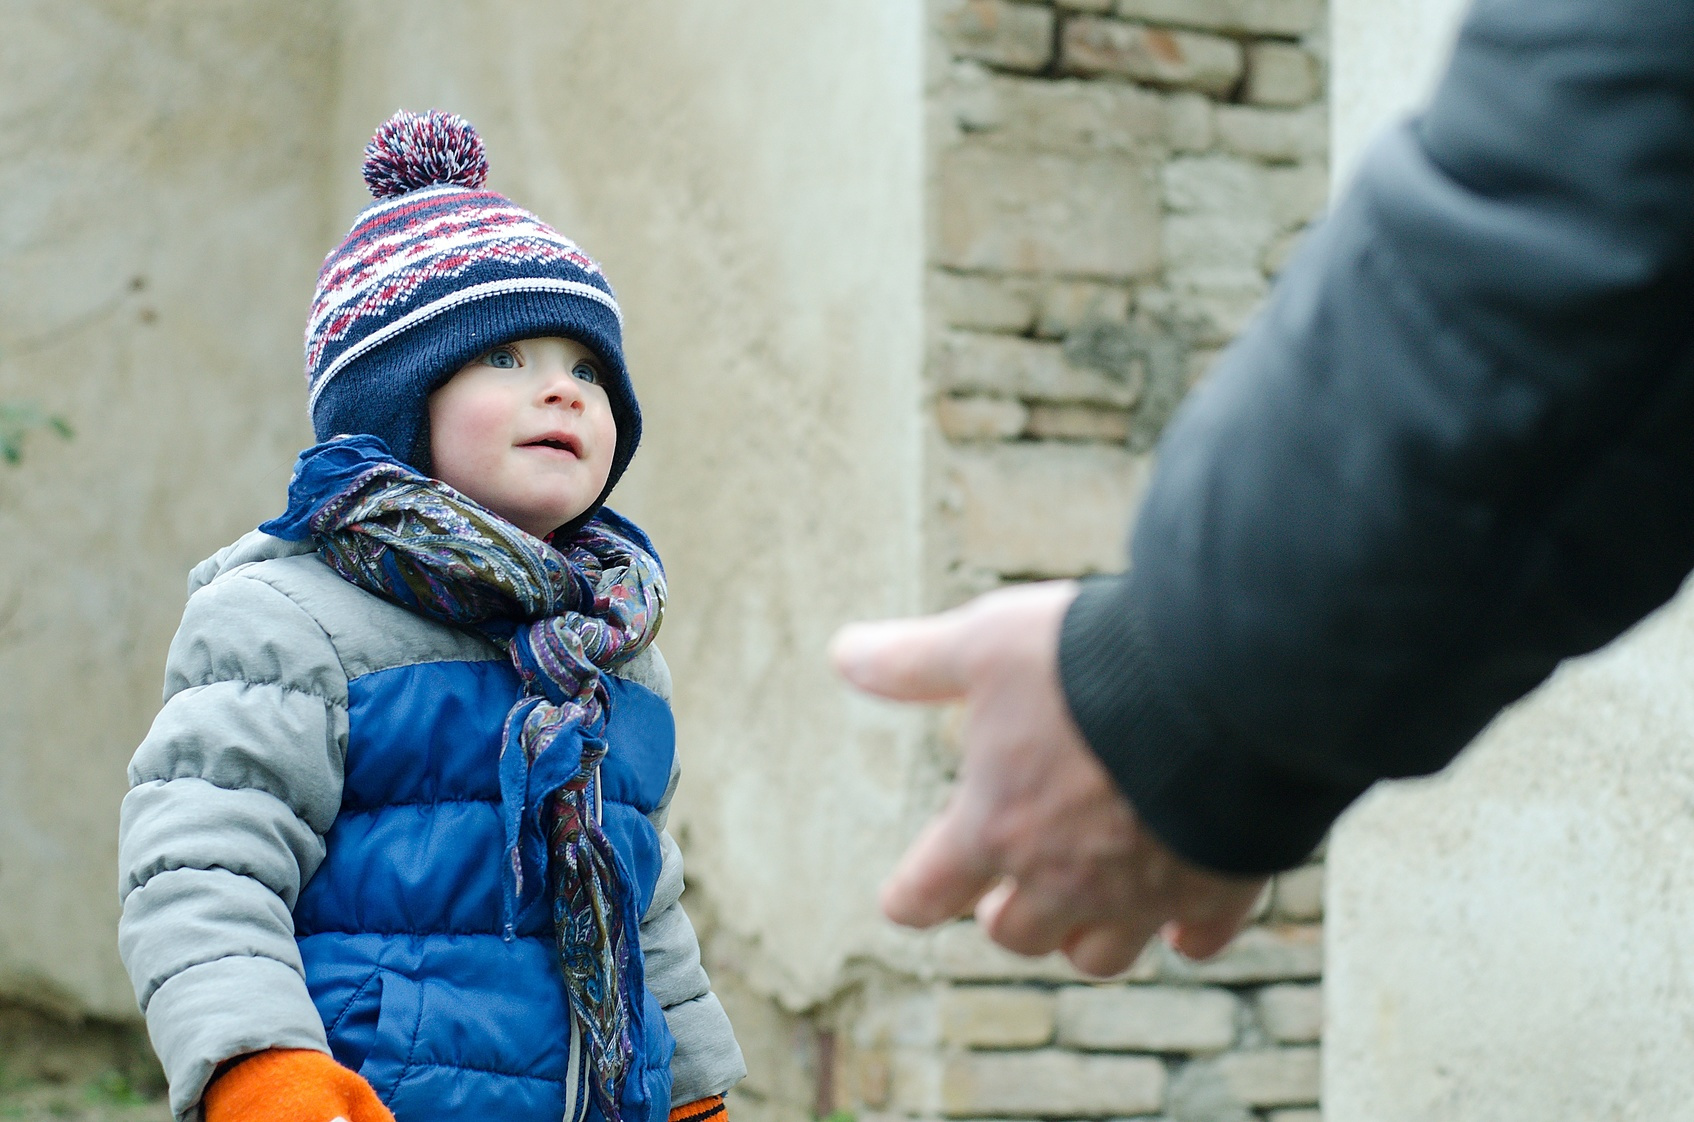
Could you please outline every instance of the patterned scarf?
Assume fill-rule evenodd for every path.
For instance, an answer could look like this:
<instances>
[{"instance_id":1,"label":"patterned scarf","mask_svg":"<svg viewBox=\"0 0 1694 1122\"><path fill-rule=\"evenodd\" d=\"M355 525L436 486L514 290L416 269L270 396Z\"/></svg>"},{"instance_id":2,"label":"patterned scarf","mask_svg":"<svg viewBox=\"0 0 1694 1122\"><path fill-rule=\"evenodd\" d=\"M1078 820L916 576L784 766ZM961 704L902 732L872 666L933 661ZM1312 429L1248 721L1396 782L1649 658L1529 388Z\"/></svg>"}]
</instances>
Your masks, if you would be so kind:
<instances>
[{"instance_id":1,"label":"patterned scarf","mask_svg":"<svg viewBox=\"0 0 1694 1122\"><path fill-rule=\"evenodd\" d=\"M661 568L641 530L605 509L563 542L536 539L448 486L394 460L381 440L362 434L322 443L302 452L289 487L289 509L259 529L290 540L313 539L324 561L347 581L428 617L475 630L506 648L525 690L506 718L499 768L508 852L503 863L505 935L510 938L526 905L526 869L546 870L552 891L555 937L571 1006L590 1056L594 1094L608 1122L619 1122L625 1082L636 1062L644 994L635 896L598 819L597 768L608 747L602 734L608 697L602 673L635 657L653 641L662 618L667 590Z\"/></svg>"}]
</instances>

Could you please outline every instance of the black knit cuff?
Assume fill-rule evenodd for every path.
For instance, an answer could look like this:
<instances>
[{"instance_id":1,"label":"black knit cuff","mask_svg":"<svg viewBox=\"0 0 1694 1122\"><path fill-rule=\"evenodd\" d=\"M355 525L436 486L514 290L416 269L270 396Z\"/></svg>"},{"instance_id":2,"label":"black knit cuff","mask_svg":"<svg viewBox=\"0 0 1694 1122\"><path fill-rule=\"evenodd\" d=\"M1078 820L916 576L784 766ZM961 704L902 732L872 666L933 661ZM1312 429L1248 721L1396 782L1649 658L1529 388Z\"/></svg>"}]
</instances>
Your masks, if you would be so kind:
<instances>
[{"instance_id":1,"label":"black knit cuff","mask_svg":"<svg viewBox=\"0 0 1694 1122\"><path fill-rule=\"evenodd\" d=\"M1088 580L1062 623L1059 657L1061 679L1074 720L1147 826L1171 849L1192 863L1227 874L1266 875L1297 865L1311 853L1340 812L1364 790L1360 785L1326 782L1283 768L1227 742L1203 717L1188 710L1162 675L1154 641L1126 576Z\"/></svg>"}]
</instances>

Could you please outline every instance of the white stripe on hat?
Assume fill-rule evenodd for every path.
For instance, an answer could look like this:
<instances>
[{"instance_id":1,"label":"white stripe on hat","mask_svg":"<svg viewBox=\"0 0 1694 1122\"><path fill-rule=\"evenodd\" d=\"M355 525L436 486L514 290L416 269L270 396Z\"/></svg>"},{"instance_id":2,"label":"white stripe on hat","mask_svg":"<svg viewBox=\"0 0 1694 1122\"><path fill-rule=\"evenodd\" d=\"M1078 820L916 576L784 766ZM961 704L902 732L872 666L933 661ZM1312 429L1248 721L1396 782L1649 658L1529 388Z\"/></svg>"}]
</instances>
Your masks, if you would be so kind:
<instances>
[{"instance_id":1,"label":"white stripe on hat","mask_svg":"<svg viewBox=\"0 0 1694 1122\"><path fill-rule=\"evenodd\" d=\"M349 229L349 233L367 220L380 215L401 205L407 205L448 193L484 193L482 188L471 189L461 185L448 183L436 185L373 202L358 214Z\"/></svg>"},{"instance_id":2,"label":"white stripe on hat","mask_svg":"<svg viewBox=\"0 0 1694 1122\"><path fill-rule=\"evenodd\" d=\"M338 356L323 372L309 394L308 417L314 413L316 402L333 377L359 356L393 337L458 305L485 298L523 291L554 292L582 296L600 303L613 312L621 331L623 324L621 311L615 299L602 289L585 282L544 278L519 278L488 282L461 289L413 311L365 337Z\"/></svg>"},{"instance_id":3,"label":"white stripe on hat","mask_svg":"<svg viewBox=\"0 0 1694 1122\"><path fill-rule=\"evenodd\" d=\"M427 268L433 258L476 245L503 240L532 240L557 247L560 251L592 261L578 245L524 211L511 205L462 209L432 217L424 226L365 243L339 255L353 265L383 249L415 247L412 253L397 253L389 261L369 266L356 281L318 290L320 299L315 305L306 332L311 338L334 312L365 294L370 289L407 270ZM431 230L447 224L461 224L468 221L475 223L451 236L436 236ZM572 262L585 273L599 273L598 268ZM507 221L489 222L495 216Z\"/></svg>"}]
</instances>

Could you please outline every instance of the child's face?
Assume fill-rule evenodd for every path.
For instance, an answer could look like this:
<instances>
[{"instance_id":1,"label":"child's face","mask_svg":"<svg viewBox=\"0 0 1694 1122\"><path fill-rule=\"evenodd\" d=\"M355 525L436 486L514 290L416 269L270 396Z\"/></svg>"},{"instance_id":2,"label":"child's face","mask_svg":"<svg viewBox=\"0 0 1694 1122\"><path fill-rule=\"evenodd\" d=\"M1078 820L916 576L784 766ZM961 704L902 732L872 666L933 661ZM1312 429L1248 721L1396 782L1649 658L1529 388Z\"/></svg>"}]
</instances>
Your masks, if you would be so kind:
<instances>
[{"instance_id":1,"label":"child's face","mask_svg":"<svg viewBox=\"0 0 1694 1122\"><path fill-rule=\"evenodd\" d=\"M497 347L462 368L429 396L433 475L534 536L545 537L589 508L607 483L618 434L599 361L587 347L562 337L531 338Z\"/></svg>"}]
</instances>

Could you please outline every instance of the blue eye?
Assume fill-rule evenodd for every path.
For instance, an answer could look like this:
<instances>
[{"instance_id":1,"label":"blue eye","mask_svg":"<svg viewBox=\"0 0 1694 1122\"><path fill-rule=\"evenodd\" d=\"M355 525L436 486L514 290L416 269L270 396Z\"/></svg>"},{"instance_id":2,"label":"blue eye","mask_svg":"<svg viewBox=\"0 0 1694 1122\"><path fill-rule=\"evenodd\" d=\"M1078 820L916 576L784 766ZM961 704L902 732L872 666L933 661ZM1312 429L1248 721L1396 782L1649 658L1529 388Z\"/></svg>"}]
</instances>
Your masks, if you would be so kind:
<instances>
[{"instance_id":1,"label":"blue eye","mask_svg":"<svg viewBox=\"0 0 1694 1122\"><path fill-rule=\"evenodd\" d=\"M513 351L506 347L499 347L486 354L481 361L487 365L499 369L517 369L521 364Z\"/></svg>"},{"instance_id":2,"label":"blue eye","mask_svg":"<svg viewBox=\"0 0 1694 1122\"><path fill-rule=\"evenodd\" d=\"M591 384L600 384L600 375L597 369L591 364L587 362L581 362L574 367L572 372L573 376Z\"/></svg>"}]
</instances>

